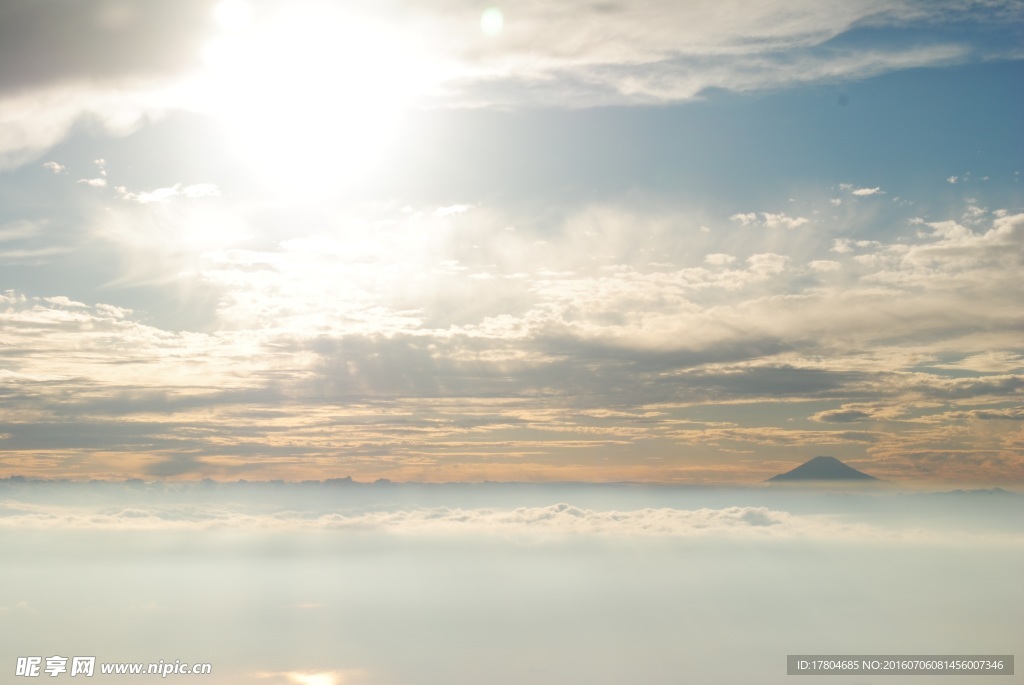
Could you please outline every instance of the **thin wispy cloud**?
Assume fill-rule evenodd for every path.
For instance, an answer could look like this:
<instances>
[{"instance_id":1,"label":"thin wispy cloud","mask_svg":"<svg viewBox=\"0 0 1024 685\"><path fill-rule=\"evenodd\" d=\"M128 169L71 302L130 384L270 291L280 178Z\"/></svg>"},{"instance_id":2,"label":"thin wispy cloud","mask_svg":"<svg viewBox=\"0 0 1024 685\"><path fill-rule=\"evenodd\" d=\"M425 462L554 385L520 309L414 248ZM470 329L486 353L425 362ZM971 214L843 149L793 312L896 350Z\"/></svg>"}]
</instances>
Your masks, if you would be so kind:
<instances>
[{"instance_id":1,"label":"thin wispy cloud","mask_svg":"<svg viewBox=\"0 0 1024 685\"><path fill-rule=\"evenodd\" d=\"M584 3L520 5L506 15L499 32L487 37L455 6L383 6L359 15L323 11L310 21L341 34L352 20L391 28L383 49L365 49L376 70L389 70L408 82L407 95L442 106L567 106L678 102L700 97L711 88L743 92L846 79L860 79L902 69L975 62L1014 54L1007 41L899 41L899 34L922 24L954 24L974 6L985 11L974 15L995 32L1021 18L1016 3L878 2L857 4L795 0L762 3L732 13L714 2L670 3L653 1L594 9ZM27 162L67 135L75 123L88 118L115 136L131 132L152 118L180 109L207 109L226 85L209 81L211 68L232 62L245 45L245 31L260 31L266 26L290 27L291 15L271 3L250 8L247 22L225 22L204 2L157 2L114 9L100 2L80 2L70 15L46 13L37 3L19 0L10 10L0 64L15 65L0 70L0 117L7 135L0 136L0 163L5 169ZM425 57L409 60L404 71L424 71L414 80L392 68L393 53L415 43ZM300 63L287 63L279 85L305 83ZM844 34L875 30L881 38L861 45L842 40ZM596 11L600 21L580 22L579 16ZM271 31L263 52L273 49L275 34ZM69 35L69 25L92 28ZM62 44L60 52L45 46Z\"/></svg>"}]
</instances>

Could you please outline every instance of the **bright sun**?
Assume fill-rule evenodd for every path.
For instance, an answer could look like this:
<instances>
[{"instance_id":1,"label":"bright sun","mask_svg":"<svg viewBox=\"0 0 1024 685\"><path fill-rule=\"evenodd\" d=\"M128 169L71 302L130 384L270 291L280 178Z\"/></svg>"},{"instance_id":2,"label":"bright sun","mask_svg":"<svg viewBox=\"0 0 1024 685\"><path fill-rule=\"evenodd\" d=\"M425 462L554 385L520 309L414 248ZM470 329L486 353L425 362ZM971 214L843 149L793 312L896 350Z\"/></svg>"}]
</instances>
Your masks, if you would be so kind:
<instances>
[{"instance_id":1,"label":"bright sun","mask_svg":"<svg viewBox=\"0 0 1024 685\"><path fill-rule=\"evenodd\" d=\"M226 0L215 8L215 18L223 30L205 49L206 74L201 98L203 107L223 120L230 138L247 161L276 184L308 190L326 190L370 172L395 137L404 107L429 85L428 63L406 36L389 27L321 5L293 3L267 17L256 16L244 0Z\"/></svg>"}]
</instances>

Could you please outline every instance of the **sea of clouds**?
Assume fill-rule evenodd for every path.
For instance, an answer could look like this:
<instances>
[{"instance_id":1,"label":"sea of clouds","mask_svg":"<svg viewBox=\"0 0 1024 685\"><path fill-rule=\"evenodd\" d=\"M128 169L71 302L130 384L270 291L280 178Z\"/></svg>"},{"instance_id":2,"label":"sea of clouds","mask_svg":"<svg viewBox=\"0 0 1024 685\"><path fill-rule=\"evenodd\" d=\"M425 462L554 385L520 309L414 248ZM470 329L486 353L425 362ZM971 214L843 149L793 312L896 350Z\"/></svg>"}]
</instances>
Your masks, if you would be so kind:
<instances>
[{"instance_id":1,"label":"sea of clouds","mask_svg":"<svg viewBox=\"0 0 1024 685\"><path fill-rule=\"evenodd\" d=\"M568 684L786 683L786 653L1010 654L1020 643L1024 592L1018 578L1024 563L1024 496L1000 491L928 493L575 485L283 483L194 484L18 482L0 482L0 621L9 637L0 669L13 670L16 656L95 655L99 661L184 661L213 663L216 683L273 685ZM976 682L966 677L945 677L949 685Z\"/></svg>"}]
</instances>

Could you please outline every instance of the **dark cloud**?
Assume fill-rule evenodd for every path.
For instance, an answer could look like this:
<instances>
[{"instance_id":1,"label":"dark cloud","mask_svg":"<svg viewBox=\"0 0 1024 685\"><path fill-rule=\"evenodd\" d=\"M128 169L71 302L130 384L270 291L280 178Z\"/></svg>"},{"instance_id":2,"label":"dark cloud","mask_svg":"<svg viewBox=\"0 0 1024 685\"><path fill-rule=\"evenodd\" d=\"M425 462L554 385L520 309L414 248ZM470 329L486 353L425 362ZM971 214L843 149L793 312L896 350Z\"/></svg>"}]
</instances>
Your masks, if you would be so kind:
<instances>
[{"instance_id":1,"label":"dark cloud","mask_svg":"<svg viewBox=\"0 0 1024 685\"><path fill-rule=\"evenodd\" d=\"M73 82L114 83L131 79L142 79L174 73L200 64L203 41L211 27L210 2L198 0L7 0L0 8L0 93L32 89Z\"/></svg>"},{"instance_id":2,"label":"dark cloud","mask_svg":"<svg viewBox=\"0 0 1024 685\"><path fill-rule=\"evenodd\" d=\"M752 340L694 350L653 350L564 336L522 341L510 346L510 352L520 352L519 358L504 361L487 356L495 350L493 341L459 337L444 339L431 336L378 336L321 338L308 346L321 358L312 378L295 388L299 395L311 401L367 398L461 396L486 397L571 397L578 406L590 406L586 398L592 397L594 406L605 406L610 396L627 405L685 399L745 399L753 397L837 397L844 386L863 378L863 374L788 366L731 366L710 371L706 367L724 362L757 360L784 350L784 344L774 340Z\"/></svg>"},{"instance_id":3,"label":"dark cloud","mask_svg":"<svg viewBox=\"0 0 1024 685\"><path fill-rule=\"evenodd\" d=\"M175 388L154 389L148 388L94 388L95 396L87 397L70 395L64 402L50 406L55 414L62 416L87 416L116 417L152 413L169 414L203 408L240 406L249 408L255 406L270 405L284 401L285 397L275 383L258 388L205 392L191 392L187 389Z\"/></svg>"},{"instance_id":4,"label":"dark cloud","mask_svg":"<svg viewBox=\"0 0 1024 685\"><path fill-rule=\"evenodd\" d=\"M1015 410L998 411L982 410L975 410L968 413L973 418L988 420L1001 420L1024 421L1024 409L1017 409Z\"/></svg>"},{"instance_id":5,"label":"dark cloud","mask_svg":"<svg viewBox=\"0 0 1024 685\"><path fill-rule=\"evenodd\" d=\"M0 448L3 452L62 450L98 450L127 451L145 449L193 449L203 444L188 433L193 427L188 423L143 421L75 420L76 421L0 423Z\"/></svg>"},{"instance_id":6,"label":"dark cloud","mask_svg":"<svg viewBox=\"0 0 1024 685\"><path fill-rule=\"evenodd\" d=\"M684 375L687 386L702 388L708 392L724 398L773 397L792 397L817 398L838 396L845 385L862 379L864 374L811 368L799 368L788 365L771 366L741 367L719 371L696 371Z\"/></svg>"},{"instance_id":7,"label":"dark cloud","mask_svg":"<svg viewBox=\"0 0 1024 685\"><path fill-rule=\"evenodd\" d=\"M161 478L203 473L208 470L208 465L190 455L176 455L170 458L148 465L144 470L146 475Z\"/></svg>"},{"instance_id":8,"label":"dark cloud","mask_svg":"<svg viewBox=\"0 0 1024 685\"><path fill-rule=\"evenodd\" d=\"M1024 376L1016 375L988 375L984 376L952 379L938 376L932 376L915 385L915 389L931 397L942 399L967 399L985 396L1010 396L1019 395L1024 388Z\"/></svg>"},{"instance_id":9,"label":"dark cloud","mask_svg":"<svg viewBox=\"0 0 1024 685\"><path fill-rule=\"evenodd\" d=\"M465 358L465 352L458 343L439 344L435 339L424 336L397 335L393 336L369 335L338 338L319 338L307 346L319 356L319 362L314 368L315 377L299 392L310 392L313 397L330 400L384 397L417 397L473 395L488 395L509 389L509 382L495 366Z\"/></svg>"}]
</instances>

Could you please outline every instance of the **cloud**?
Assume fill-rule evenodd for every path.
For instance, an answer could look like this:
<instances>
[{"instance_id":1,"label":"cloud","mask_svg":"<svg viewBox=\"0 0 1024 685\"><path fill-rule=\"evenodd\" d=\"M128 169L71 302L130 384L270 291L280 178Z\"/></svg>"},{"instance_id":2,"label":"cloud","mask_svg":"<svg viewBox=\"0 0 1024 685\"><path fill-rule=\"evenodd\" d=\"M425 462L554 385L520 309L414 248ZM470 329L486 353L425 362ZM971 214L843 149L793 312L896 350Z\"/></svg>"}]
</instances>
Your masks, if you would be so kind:
<instances>
[{"instance_id":1,"label":"cloud","mask_svg":"<svg viewBox=\"0 0 1024 685\"><path fill-rule=\"evenodd\" d=\"M738 213L731 216L730 219L737 222L745 226L751 225L756 223L758 219L757 213L749 212L751 213Z\"/></svg>"},{"instance_id":2,"label":"cloud","mask_svg":"<svg viewBox=\"0 0 1024 685\"><path fill-rule=\"evenodd\" d=\"M960 412L950 413L950 418L967 418L983 420L1010 421L1024 421L1024 408L1014 408L1012 409L994 409L984 410L978 409L965 412Z\"/></svg>"},{"instance_id":3,"label":"cloud","mask_svg":"<svg viewBox=\"0 0 1024 685\"><path fill-rule=\"evenodd\" d=\"M189 96L183 84L201 68L201 52L213 29L208 2L197 0L155 0L143 3L115 3L104 0L81 0L55 10L53 5L26 0L12 0L4 5L4 20L0 26L0 170L19 166L31 161L64 138L75 124L86 122L112 135L124 135L168 110L188 106Z\"/></svg>"},{"instance_id":4,"label":"cloud","mask_svg":"<svg viewBox=\"0 0 1024 685\"><path fill-rule=\"evenodd\" d=\"M71 248L55 246L53 247L48 247L28 249L14 249L0 250L0 259L4 264L13 265L26 265L37 266L48 263L54 257L72 252Z\"/></svg>"},{"instance_id":5,"label":"cloud","mask_svg":"<svg viewBox=\"0 0 1024 685\"><path fill-rule=\"evenodd\" d=\"M29 0L12 0L5 6L5 19L0 35L0 92L18 92L72 82L113 82L174 74L195 63L202 40L209 28L206 3L186 1L154 0L141 5L116 5L95 0L76 2L57 12L47 5Z\"/></svg>"},{"instance_id":6,"label":"cloud","mask_svg":"<svg viewBox=\"0 0 1024 685\"><path fill-rule=\"evenodd\" d=\"M77 181L77 183L84 184L89 186L98 188L102 187L106 187L108 183L105 178L97 177L98 178L85 179L81 179Z\"/></svg>"},{"instance_id":7,"label":"cloud","mask_svg":"<svg viewBox=\"0 0 1024 685\"><path fill-rule=\"evenodd\" d=\"M810 221L804 217L790 217L783 213L774 214L770 213L763 213L764 225L768 228L777 228L781 227L791 229L807 224Z\"/></svg>"},{"instance_id":8,"label":"cloud","mask_svg":"<svg viewBox=\"0 0 1024 685\"><path fill-rule=\"evenodd\" d=\"M1020 348L1013 317L1024 217L990 210L972 227L955 220L895 224L883 242L853 224L850 237L746 230L734 221L705 234L686 209L659 210L603 204L583 208L542 231L516 216L478 205L470 221L436 216L435 208L381 207L274 240L247 241L248 230L230 197L208 202L112 202L91 237L115 247L125 263L125 283L181 283L216 293L202 333L170 330L138 312L78 296L31 298L16 292L4 293L0 319L6 335L3 355L6 469L25 467L38 474L72 467L76 474L162 474L168 477L292 477L311 467L367 477L486 479L517 473L540 479L554 474L644 480L698 464L710 468L735 452L837 444L889 456L932 447L933 434L908 430L943 420L962 430L944 436L947 447L965 450L1010 438L967 431L977 412L1003 411L1021 392ZM766 428L751 407L773 401L794 423ZM662 461L641 464L620 459L621 450L644 441ZM808 415L822 428L873 416L872 431L805 430ZM33 240L40 229L22 223L3 226L12 240ZM698 406L709 412L715 426L689 425ZM609 458L606 470L595 470L596 455ZM54 462L30 456L55 449ZM983 465L975 477L988 478L996 472ZM107 436L110 449L101 452L97 436ZM750 478L733 469L725 479Z\"/></svg>"},{"instance_id":9,"label":"cloud","mask_svg":"<svg viewBox=\"0 0 1024 685\"><path fill-rule=\"evenodd\" d=\"M840 270L842 266L839 262L832 260L814 260L808 263L808 265L812 270L820 272L828 272Z\"/></svg>"},{"instance_id":10,"label":"cloud","mask_svg":"<svg viewBox=\"0 0 1024 685\"><path fill-rule=\"evenodd\" d=\"M52 161L47 161L42 166L56 174L67 173L67 168L59 163Z\"/></svg>"},{"instance_id":11,"label":"cloud","mask_svg":"<svg viewBox=\"0 0 1024 685\"><path fill-rule=\"evenodd\" d=\"M969 59L970 52L961 45L948 44L914 45L883 41L858 49L829 44L832 40L856 26L899 31L919 21L948 19L949 6L929 8L914 3L864 4L855 8L833 3L774 2L760 4L756 10L724 14L710 2L668 3L654 1L607 7L597 30L577 20L582 8L575 4L527 7L507 22L500 51L476 50L472 53L483 78L453 83L461 96L472 103L563 102L569 92L578 105L675 101L694 98L711 87L742 91L836 79L861 78L895 69Z\"/></svg>"},{"instance_id":12,"label":"cloud","mask_svg":"<svg viewBox=\"0 0 1024 685\"><path fill-rule=\"evenodd\" d=\"M175 198L182 197L192 199L196 198L217 197L221 194L217 185L211 183L184 185L180 183L170 187L159 188L149 191L135 193L130 191L124 186L117 186L115 190L118 196L123 199L143 204L167 202Z\"/></svg>"},{"instance_id":13,"label":"cloud","mask_svg":"<svg viewBox=\"0 0 1024 685\"><path fill-rule=\"evenodd\" d=\"M40 233L40 224L25 220L19 220L0 225L0 242L4 242L22 240L36 236Z\"/></svg>"},{"instance_id":14,"label":"cloud","mask_svg":"<svg viewBox=\"0 0 1024 685\"><path fill-rule=\"evenodd\" d=\"M565 541L569 538L751 540L843 540L851 543L900 542L916 544L947 544L969 539L979 540L977 532L950 530L948 526L908 526L897 517L864 521L846 513L795 513L776 508L746 505L693 508L594 509L565 503L499 508L381 506L376 499L387 485L350 485L338 487L355 488L348 496L374 499L361 506L351 506L343 513L319 505L322 494L313 484L277 485L272 494L274 501L288 491L310 491L299 506L276 510L266 500L268 484L235 484L235 496L249 488L260 501L213 504L202 502L213 491L199 483L179 492L168 490L169 486L139 484L135 496L146 494L138 488L163 487L166 504L153 504L151 493L144 504L124 505L106 503L110 496L92 492L90 505L46 504L7 500L0 504L0 529L11 531L145 531L152 532L253 531L291 535L304 532L329 532L335 537L343 534L404 536L433 539L507 539L533 543ZM736 492L734 496L773 499L816 510L813 502L802 502L798 495L760 491ZM900 511L909 495L892 495L872 503L882 511ZM1019 532L995 534L990 531L980 537L1008 544L1024 544ZM81 484L65 493L83 494ZM720 491L692 492L700 498ZM1020 505L1015 499L1002 502L1008 506ZM858 510L858 503L852 499L850 512ZM365 487L376 493L360 494ZM353 670L344 677L358 677ZM295 608L316 608L304 604Z\"/></svg>"},{"instance_id":15,"label":"cloud","mask_svg":"<svg viewBox=\"0 0 1024 685\"><path fill-rule=\"evenodd\" d=\"M562 4L527 3L508 16L500 36L493 40L466 28L464 12L453 5L402 3L365 7L343 20L388 27L396 43L416 49L414 93L427 106L581 106L675 102L702 97L709 89L748 91L863 78L901 69L976 61L1006 56L999 40L964 42L899 40L900 34L923 24L949 25L965 16L997 33L1020 20L1020 11L1011 0L982 3L867 2L854 5L834 1L774 0L723 12L720 3L709 0L681 3L658 0L597 6L576 0ZM138 5L82 0L57 13L33 0L14 0L6 10L0 40L0 169L24 165L61 140L78 121L90 120L112 135L122 135L171 110L210 108L202 93L214 45L243 26L219 21L209 2L197 0L156 0ZM249 28L269 27L286 4L268 3L253 13ZM870 32L876 39L858 42L837 40L851 31ZM339 16L324 12L313 18L328 33Z\"/></svg>"},{"instance_id":16,"label":"cloud","mask_svg":"<svg viewBox=\"0 0 1024 685\"><path fill-rule=\"evenodd\" d=\"M872 240L854 240L847 238L837 238L833 240L833 245L830 251L841 254L845 254L854 252L856 248L873 248L880 247L882 243Z\"/></svg>"},{"instance_id":17,"label":"cloud","mask_svg":"<svg viewBox=\"0 0 1024 685\"><path fill-rule=\"evenodd\" d=\"M744 226L760 226L766 228L782 228L793 229L809 223L808 219L804 217L791 217L783 213L773 213L765 212L757 213L752 212L748 213L739 213L731 216L730 219L739 223Z\"/></svg>"},{"instance_id":18,"label":"cloud","mask_svg":"<svg viewBox=\"0 0 1024 685\"><path fill-rule=\"evenodd\" d=\"M31 298L10 291L0 294L0 319L6 332L8 346L3 363L9 369L37 378L63 380L116 387L131 379L142 388L153 382L166 388L163 377L162 365L175 359L190 359L189 367L205 355L201 350L211 351L221 346L218 338L196 333L173 333L137 322L131 310L107 304L87 305L63 296L47 298ZM209 367L198 375L186 372L184 367L174 372L187 388L198 381L200 387L208 384L200 378L213 370ZM106 355L112 350L117 350L117 363L109 364ZM40 340L38 333L41 328L47 331L45 338ZM92 392L82 387L86 397Z\"/></svg>"},{"instance_id":19,"label":"cloud","mask_svg":"<svg viewBox=\"0 0 1024 685\"><path fill-rule=\"evenodd\" d=\"M982 353L971 355L957 361L931 364L933 368L950 369L991 373L1019 371L1024 370L1024 356L1015 352L1003 351L991 351Z\"/></svg>"},{"instance_id":20,"label":"cloud","mask_svg":"<svg viewBox=\"0 0 1024 685\"><path fill-rule=\"evenodd\" d=\"M862 527L831 521L825 517L793 514L761 507L728 507L720 509L643 509L631 511L595 511L563 503L539 507L522 507L510 510L449 508L445 507L347 513L302 513L291 511L275 513L246 513L206 506L125 508L87 510L6 502L0 505L0 527L9 530L25 529L98 530L194 530L227 529L260 530L318 529L356 532L369 531L408 535L506 535L543 536L558 535L652 536L684 537L729 535L790 536L863 535L872 532Z\"/></svg>"},{"instance_id":21,"label":"cloud","mask_svg":"<svg viewBox=\"0 0 1024 685\"><path fill-rule=\"evenodd\" d=\"M473 205L461 204L452 205L443 207L438 207L435 211L435 215L441 217L452 215L462 214L473 208Z\"/></svg>"},{"instance_id":22,"label":"cloud","mask_svg":"<svg viewBox=\"0 0 1024 685\"><path fill-rule=\"evenodd\" d=\"M786 269L790 260L788 256L772 253L754 254L747 259L750 268L753 273L761 275L775 275L783 273Z\"/></svg>"},{"instance_id":23,"label":"cloud","mask_svg":"<svg viewBox=\"0 0 1024 685\"><path fill-rule=\"evenodd\" d=\"M828 411L820 412L811 417L814 421L832 423L842 423L857 422L873 418L871 414L858 410L832 410Z\"/></svg>"},{"instance_id":24,"label":"cloud","mask_svg":"<svg viewBox=\"0 0 1024 685\"><path fill-rule=\"evenodd\" d=\"M855 196L862 197L866 197L876 195L883 195L886 193L879 187L872 188L868 187L858 187L849 183L839 183L839 189L846 191ZM841 200L833 204L841 204Z\"/></svg>"},{"instance_id":25,"label":"cloud","mask_svg":"<svg viewBox=\"0 0 1024 685\"><path fill-rule=\"evenodd\" d=\"M34 160L65 137L76 123L86 121L111 135L126 135L173 106L180 99L174 92L174 84L141 85L131 90L119 88L116 84L69 83L64 85L41 86L36 90L12 92L6 96L0 91L0 170L15 168ZM20 58L9 63L21 64ZM41 3L31 3L43 7Z\"/></svg>"}]
</instances>

